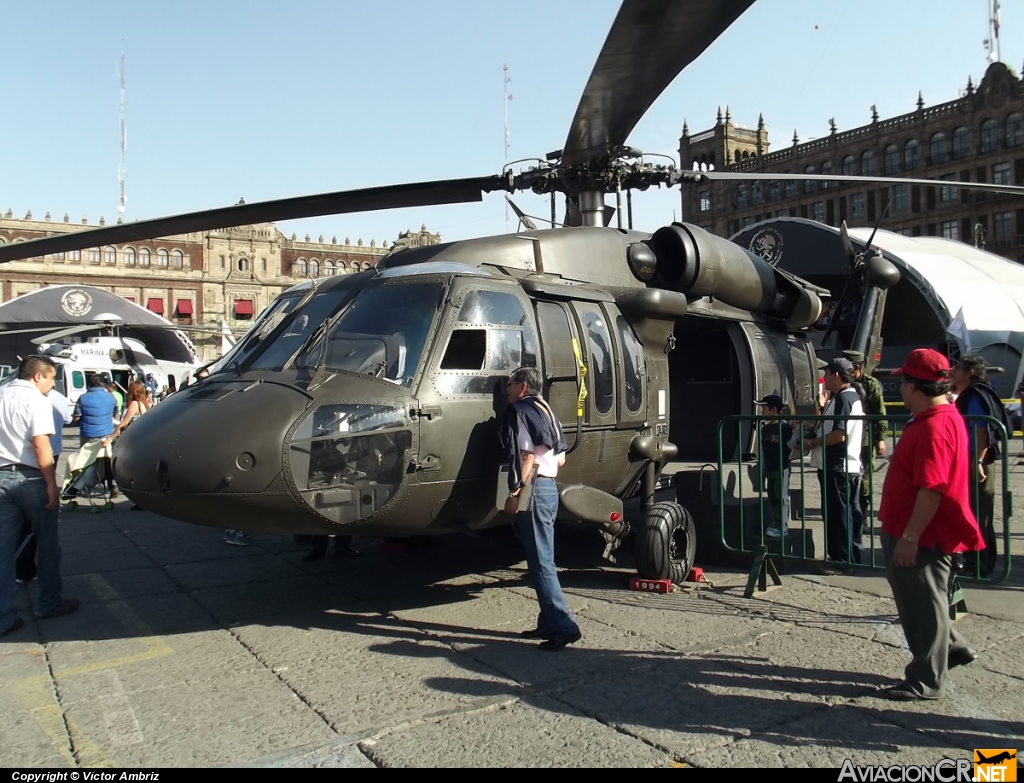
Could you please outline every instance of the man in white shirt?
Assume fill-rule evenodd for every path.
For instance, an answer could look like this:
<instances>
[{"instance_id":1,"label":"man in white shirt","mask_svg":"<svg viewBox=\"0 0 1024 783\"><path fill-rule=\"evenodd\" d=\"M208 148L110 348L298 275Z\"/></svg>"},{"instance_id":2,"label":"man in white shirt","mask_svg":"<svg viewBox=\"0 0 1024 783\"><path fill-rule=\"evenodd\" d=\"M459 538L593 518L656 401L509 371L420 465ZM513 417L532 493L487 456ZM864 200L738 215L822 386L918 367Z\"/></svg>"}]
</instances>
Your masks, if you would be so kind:
<instances>
[{"instance_id":1,"label":"man in white shirt","mask_svg":"<svg viewBox=\"0 0 1024 783\"><path fill-rule=\"evenodd\" d=\"M38 543L38 573L40 589L36 617L43 618L62 616L78 610L79 600L62 598L58 536L59 489L56 480L51 438L55 433L53 407L46 397L54 386L55 365L48 357L30 356L21 361L17 379L0 389L0 637L22 628L24 622L15 613L15 555L23 523L26 519L30 521Z\"/></svg>"},{"instance_id":2,"label":"man in white shirt","mask_svg":"<svg viewBox=\"0 0 1024 783\"><path fill-rule=\"evenodd\" d=\"M861 476L861 450L863 427L863 409L859 395L852 385L854 370L852 363L846 358L836 358L827 363L824 377L826 389L833 395L822 413L822 420L816 429L813 437L804 442L812 449L810 460L811 466L817 468L822 494L823 515L825 519L828 557L844 570L849 570L846 564L860 564L860 545L863 532L863 520L859 506L859 496Z\"/></svg>"},{"instance_id":3,"label":"man in white shirt","mask_svg":"<svg viewBox=\"0 0 1024 783\"><path fill-rule=\"evenodd\" d=\"M504 511L515 516L530 575L536 591L540 609L537 627L523 632L523 637L544 639L538 648L548 651L558 651L582 638L580 630L561 589L554 560L554 525L558 507L558 489L555 482L559 467L565 463L565 440L558 418L540 395L541 387L540 375L535 368L517 368L509 377L506 389L510 406L501 425L500 436L506 450L509 468L509 492ZM521 501L523 492L529 496L524 505Z\"/></svg>"}]
</instances>

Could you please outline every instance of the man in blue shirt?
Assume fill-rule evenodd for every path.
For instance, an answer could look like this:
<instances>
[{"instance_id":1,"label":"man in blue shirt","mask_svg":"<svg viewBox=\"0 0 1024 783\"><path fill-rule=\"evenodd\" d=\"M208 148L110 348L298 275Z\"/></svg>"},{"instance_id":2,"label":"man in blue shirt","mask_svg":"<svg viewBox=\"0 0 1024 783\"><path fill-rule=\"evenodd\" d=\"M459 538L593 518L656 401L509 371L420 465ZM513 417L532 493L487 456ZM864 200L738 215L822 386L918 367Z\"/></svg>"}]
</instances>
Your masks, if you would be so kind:
<instances>
[{"instance_id":1,"label":"man in blue shirt","mask_svg":"<svg viewBox=\"0 0 1024 783\"><path fill-rule=\"evenodd\" d=\"M993 467L1000 456L1001 439L996 438L996 427L979 422L973 426L968 426L969 462L971 473L969 477L969 499L983 536L986 545L980 556L980 576L987 576L994 570L997 553L994 519L995 480ZM980 355L966 354L951 368L950 379L957 395L956 406L963 416L991 416L1002 422L1007 431L1011 431L1001 400L986 382L987 362ZM973 557L967 563L973 566Z\"/></svg>"},{"instance_id":2,"label":"man in blue shirt","mask_svg":"<svg viewBox=\"0 0 1024 783\"><path fill-rule=\"evenodd\" d=\"M114 396L105 388L107 382L101 375L97 374L92 377L89 390L79 398L74 411L73 422L79 425L82 444L103 440L113 434L115 427L113 420L116 403ZM116 497L119 493L113 482L109 458L102 456L100 468L110 491L110 497Z\"/></svg>"}]
</instances>

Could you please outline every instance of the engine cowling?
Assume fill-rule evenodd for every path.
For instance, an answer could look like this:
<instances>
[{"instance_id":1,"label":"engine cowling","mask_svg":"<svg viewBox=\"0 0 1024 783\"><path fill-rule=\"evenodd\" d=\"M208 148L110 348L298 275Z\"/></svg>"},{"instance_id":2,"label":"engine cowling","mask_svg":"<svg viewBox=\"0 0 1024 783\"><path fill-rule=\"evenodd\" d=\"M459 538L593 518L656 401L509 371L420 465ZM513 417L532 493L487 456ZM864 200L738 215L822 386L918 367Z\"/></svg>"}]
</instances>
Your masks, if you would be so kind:
<instances>
[{"instance_id":1,"label":"engine cowling","mask_svg":"<svg viewBox=\"0 0 1024 783\"><path fill-rule=\"evenodd\" d=\"M788 328L797 329L813 325L821 315L822 306L819 297L796 280L772 266L756 255L729 240L716 236L696 226L677 222L657 230L648 242L657 260L651 285L684 293L690 298L713 297L731 306L762 314L783 321Z\"/></svg>"}]
</instances>

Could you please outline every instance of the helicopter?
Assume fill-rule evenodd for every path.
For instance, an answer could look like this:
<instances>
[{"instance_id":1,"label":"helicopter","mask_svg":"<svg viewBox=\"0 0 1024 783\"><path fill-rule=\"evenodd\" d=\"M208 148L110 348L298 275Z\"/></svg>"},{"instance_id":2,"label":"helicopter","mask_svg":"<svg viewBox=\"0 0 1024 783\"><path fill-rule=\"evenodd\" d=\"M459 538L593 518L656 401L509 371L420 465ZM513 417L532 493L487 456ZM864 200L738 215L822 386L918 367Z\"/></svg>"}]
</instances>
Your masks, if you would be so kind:
<instances>
[{"instance_id":1,"label":"helicopter","mask_svg":"<svg viewBox=\"0 0 1024 783\"><path fill-rule=\"evenodd\" d=\"M592 526L604 535L609 557L632 532L640 576L683 581L698 551L695 523L683 502L656 500L663 476L698 477L718 454L747 454L757 447L751 426L741 427L719 446L716 424L727 415L755 412L753 401L774 392L788 400L794 414L815 413L818 372L814 344L826 291L772 265L748 250L689 223L672 223L649 233L622 227L605 195L687 183L752 176L724 171L688 171L648 161L626 142L632 129L669 83L747 9L754 0L624 0L596 62L562 148L520 173L395 185L246 204L53 236L0 248L0 261L244 224L352 212L480 201L484 193L529 191L566 197L565 225L392 252L372 270L302 283L281 294L203 380L174 395L125 431L114 452L114 476L127 498L155 513L192 523L260 532L400 537L470 532L508 523L494 499L501 459L496 428L504 409L504 382L520 366L539 369L546 397L562 423L568 445L566 464L559 474L559 518ZM899 278L891 263L849 245L851 284L843 297L864 296L853 348L872 354L886 289ZM893 178L786 174L786 179L891 182ZM943 184L1024 194L1024 188L978 183ZM625 501L639 495L642 519L626 520Z\"/></svg>"}]
</instances>

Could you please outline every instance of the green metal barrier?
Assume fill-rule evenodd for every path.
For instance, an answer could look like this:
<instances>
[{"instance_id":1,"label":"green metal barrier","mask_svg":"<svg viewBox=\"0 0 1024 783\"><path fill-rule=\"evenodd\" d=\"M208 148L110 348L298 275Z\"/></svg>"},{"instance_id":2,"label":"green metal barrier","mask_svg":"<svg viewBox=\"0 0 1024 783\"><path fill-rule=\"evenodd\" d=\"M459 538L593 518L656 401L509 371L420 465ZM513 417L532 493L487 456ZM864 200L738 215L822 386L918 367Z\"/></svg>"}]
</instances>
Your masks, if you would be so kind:
<instances>
[{"instance_id":1,"label":"green metal barrier","mask_svg":"<svg viewBox=\"0 0 1024 783\"><path fill-rule=\"evenodd\" d=\"M875 514L875 496L881 492L881 477L874 475L888 466L888 457L875 457L876 468L859 474L831 472L824 457L821 469L811 467L806 460L809 450L806 444L814 435L804 428L826 421L862 421L868 432L868 443L875 449L874 432L881 420L888 422L890 434L886 441L886 455L891 455L909 417L905 415L818 416L768 417L753 415L733 415L718 424L718 501L721 542L727 551L752 555L753 561L745 595L752 596L755 587L764 592L769 578L781 585L776 562L791 562L846 571L885 571L878 534L882 531ZM766 481L779 479L765 470L765 455L760 452L760 437L756 438L758 453L727 458L722 452L726 427L753 427L758 436L761 428L781 420L791 422L796 438L787 485L781 497L792 497L793 483L796 478L799 513L791 511L784 527L767 500ZM982 554L966 553L967 567L973 565L974 575L958 575L951 585L951 604L957 581L995 585L1005 580L1010 574L1010 518L1012 514L1012 494L1009 488L1009 445L1006 430L996 418L985 416L967 416L968 423L975 427L995 423L1001 439L1001 492L995 492L1002 518L1002 567L982 577ZM840 508L845 495L852 525L833 524L833 549L848 553L845 559L829 560L829 487L840 494L831 496L834 510ZM972 462L970 478L972 509L978 509L983 497L976 467ZM809 513L807 499L811 485L821 489L820 517ZM779 528L788 528L788 533L777 537L766 536L768 514ZM858 509L861 477L867 485L867 502L863 520ZM860 540L868 539L860 560L854 558L858 521L861 528ZM738 537L729 531L729 508L738 511ZM850 528L844 546L836 546L835 537L843 526ZM823 558L819 557L813 536L820 528ZM744 498L746 479L758 489ZM994 464L989 467L988 481L994 480ZM785 444L779 443L779 459L785 455ZM747 507L756 506L753 520Z\"/></svg>"}]
</instances>

